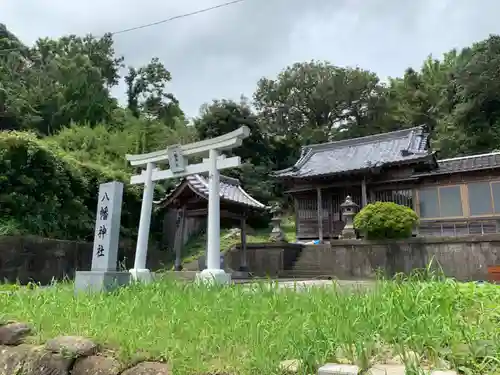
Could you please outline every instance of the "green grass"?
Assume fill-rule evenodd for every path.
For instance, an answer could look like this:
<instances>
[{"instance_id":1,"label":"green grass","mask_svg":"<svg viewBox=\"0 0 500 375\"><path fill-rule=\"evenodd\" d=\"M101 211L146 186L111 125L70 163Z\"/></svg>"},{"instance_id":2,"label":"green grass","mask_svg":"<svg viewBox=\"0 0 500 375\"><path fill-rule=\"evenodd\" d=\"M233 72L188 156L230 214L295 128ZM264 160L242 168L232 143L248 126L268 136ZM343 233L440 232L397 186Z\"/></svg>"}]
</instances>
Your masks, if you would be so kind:
<instances>
[{"instance_id":1,"label":"green grass","mask_svg":"<svg viewBox=\"0 0 500 375\"><path fill-rule=\"evenodd\" d=\"M473 284L459 284L452 281L432 282L379 282L373 291L347 292L332 287L312 289L309 293L260 287L254 294L242 285L217 288L208 288L193 284L183 284L165 279L150 285L132 285L108 295L100 294L75 296L70 284L43 290L22 289L12 295L0 294L0 310L4 318L33 323L39 342L58 335L83 335L94 339L125 361L150 358L167 360L173 367L175 375L223 372L238 374L279 374L278 362L288 359L301 359L305 362L304 374L313 374L319 365L345 357L367 369L371 361L380 361L409 349L424 356L427 362L437 363L445 359L461 369L468 369L474 374L488 374L500 368L500 287L489 285L479 287ZM487 344L487 354L478 351Z\"/></svg>"}]
</instances>

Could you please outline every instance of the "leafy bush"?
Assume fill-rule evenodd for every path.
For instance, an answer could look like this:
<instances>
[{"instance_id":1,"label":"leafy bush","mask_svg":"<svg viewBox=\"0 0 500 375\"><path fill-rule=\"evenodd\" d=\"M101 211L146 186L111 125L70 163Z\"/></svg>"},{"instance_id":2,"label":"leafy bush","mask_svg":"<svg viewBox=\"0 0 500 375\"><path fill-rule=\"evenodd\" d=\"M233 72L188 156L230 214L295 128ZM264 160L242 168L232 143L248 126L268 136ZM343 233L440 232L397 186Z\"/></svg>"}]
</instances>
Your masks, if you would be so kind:
<instances>
[{"instance_id":1,"label":"leafy bush","mask_svg":"<svg viewBox=\"0 0 500 375\"><path fill-rule=\"evenodd\" d=\"M90 240L93 236L97 203L98 184L112 180L127 181L129 177L128 173L114 171L91 163L82 163L55 146L38 139L33 133L13 132L0 132L0 223L17 223L16 230L20 232L62 239L77 239ZM122 212L122 234L128 237L135 234L141 207L141 195L138 187L125 185Z\"/></svg>"},{"instance_id":2,"label":"leafy bush","mask_svg":"<svg viewBox=\"0 0 500 375\"><path fill-rule=\"evenodd\" d=\"M73 123L56 134L45 138L46 142L53 144L74 156L78 160L82 162L91 162L118 170L123 170L129 167L124 155L128 153L134 154L150 152L165 148L169 145L179 143L188 143L196 140L196 135L192 127L188 127L180 120L169 126L157 121L136 118L122 110L123 119L113 124L98 124L94 125Z\"/></svg>"},{"instance_id":3,"label":"leafy bush","mask_svg":"<svg viewBox=\"0 0 500 375\"><path fill-rule=\"evenodd\" d=\"M414 211L410 208L390 202L375 202L364 207L354 218L354 227L361 232L366 235L368 239L394 239L407 238L411 236L413 227L418 223L418 217Z\"/></svg>"}]
</instances>

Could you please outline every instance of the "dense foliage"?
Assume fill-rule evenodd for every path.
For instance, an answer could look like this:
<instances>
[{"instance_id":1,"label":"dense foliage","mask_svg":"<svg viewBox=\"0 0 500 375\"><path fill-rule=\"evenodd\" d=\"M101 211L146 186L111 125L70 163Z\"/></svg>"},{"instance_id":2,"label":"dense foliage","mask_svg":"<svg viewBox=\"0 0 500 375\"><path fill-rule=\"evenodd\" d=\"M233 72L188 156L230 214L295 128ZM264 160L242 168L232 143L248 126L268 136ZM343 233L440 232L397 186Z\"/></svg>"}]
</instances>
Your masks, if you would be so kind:
<instances>
[{"instance_id":1,"label":"dense foliage","mask_svg":"<svg viewBox=\"0 0 500 375\"><path fill-rule=\"evenodd\" d=\"M133 171L126 164L123 154L153 151L174 143L183 143L202 138L217 136L246 124L253 134L233 153L242 157L245 165L238 170L226 172L241 179L246 189L258 199L267 204L284 199L280 185L272 178L271 171L290 166L297 158L301 145L368 135L426 124L432 131L431 142L442 157L451 157L473 152L487 152L500 147L500 93L498 65L500 58L500 36L493 36L461 50L452 50L439 59L428 57L419 70L408 69L403 76L383 83L375 73L359 68L339 67L330 62L312 61L292 64L274 78L263 78L257 84L252 100L244 99L238 101L219 99L203 106L198 116L189 124L175 95L168 90L173 77L161 61L154 57L146 66L128 67L126 75L120 78L120 71L127 65L122 56L116 55L110 34L100 38L70 35L57 39L40 39L31 46L26 46L0 23L0 131L10 130L31 132L27 139L48 150L58 150L54 158L73 159L72 169L92 165L97 169L125 177ZM122 78L126 83L126 104L122 106L110 93ZM22 156L11 162L20 170L2 169L0 175L22 174ZM18 206L13 185L4 185L3 197ZM42 190L32 193L39 197L55 196L63 203L65 199L63 190L49 194ZM48 229L38 230L23 221L21 227L33 233L52 233ZM70 228L64 237L78 237L84 230ZM89 205L84 197L77 196L71 204ZM97 179L106 179L110 175L103 172ZM1 219L12 223L13 215ZM5 169L8 164L5 158L0 164ZM6 216L7 206L0 209ZM46 189L39 183L37 189Z\"/></svg>"},{"instance_id":2,"label":"dense foliage","mask_svg":"<svg viewBox=\"0 0 500 375\"><path fill-rule=\"evenodd\" d=\"M418 216L411 208L391 202L375 202L364 207L354 218L354 227L369 239L399 239L411 237L413 229L418 222Z\"/></svg>"},{"instance_id":3,"label":"dense foliage","mask_svg":"<svg viewBox=\"0 0 500 375\"><path fill-rule=\"evenodd\" d=\"M50 237L88 239L92 238L97 200L97 190L99 183L115 179L120 180L128 179L125 173L108 169L96 164L83 163L66 154L61 150L37 138L34 134L19 132L1 132L0 137L0 199L0 221L17 224L13 231L41 234ZM140 212L140 190L128 185L124 193L124 204L122 210L122 233L127 236L135 232L136 220Z\"/></svg>"}]
</instances>

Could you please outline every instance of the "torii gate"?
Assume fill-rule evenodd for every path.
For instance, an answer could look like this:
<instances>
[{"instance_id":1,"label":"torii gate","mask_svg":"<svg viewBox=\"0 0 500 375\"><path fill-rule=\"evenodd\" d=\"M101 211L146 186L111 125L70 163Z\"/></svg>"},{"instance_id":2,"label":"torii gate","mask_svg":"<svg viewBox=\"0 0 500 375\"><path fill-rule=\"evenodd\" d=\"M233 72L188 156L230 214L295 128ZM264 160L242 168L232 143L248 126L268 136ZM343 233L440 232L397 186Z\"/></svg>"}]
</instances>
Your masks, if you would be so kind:
<instances>
[{"instance_id":1,"label":"torii gate","mask_svg":"<svg viewBox=\"0 0 500 375\"><path fill-rule=\"evenodd\" d=\"M151 272L146 267L146 263L152 208L154 187L155 181L177 178L207 172L209 173L208 220L207 227L207 268L197 275L197 279L226 283L230 282L231 276L220 269L220 183L219 170L241 166L241 157L226 158L221 152L241 146L243 140L251 134L248 127L244 126L234 131L218 137L184 145L173 145L164 150L144 154L132 155L127 154L126 158L132 166L140 166L145 168L142 173L131 177L131 184L144 184L144 188L135 257L134 268L130 270L132 278L136 280L148 282L152 280ZM210 156L201 163L188 165L187 156L206 155ZM157 164L168 164L170 169L162 170L156 167Z\"/></svg>"}]
</instances>

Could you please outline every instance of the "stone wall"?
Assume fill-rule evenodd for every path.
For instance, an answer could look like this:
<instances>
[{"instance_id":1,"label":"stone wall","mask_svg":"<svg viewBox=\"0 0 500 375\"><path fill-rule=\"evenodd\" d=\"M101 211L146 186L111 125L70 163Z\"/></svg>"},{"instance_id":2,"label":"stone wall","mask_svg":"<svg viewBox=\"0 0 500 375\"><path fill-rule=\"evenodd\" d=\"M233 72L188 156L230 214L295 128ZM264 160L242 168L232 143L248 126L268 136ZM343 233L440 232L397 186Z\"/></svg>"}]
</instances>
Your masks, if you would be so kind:
<instances>
[{"instance_id":1,"label":"stone wall","mask_svg":"<svg viewBox=\"0 0 500 375\"><path fill-rule=\"evenodd\" d=\"M291 269L298 256L302 250L303 246L297 244L277 243L269 243L267 244L247 244L247 264L250 270L257 276L278 276L284 270ZM227 267L232 270L238 270L242 262L241 247L237 246L226 252L224 260Z\"/></svg>"},{"instance_id":2,"label":"stone wall","mask_svg":"<svg viewBox=\"0 0 500 375\"><path fill-rule=\"evenodd\" d=\"M31 328L28 324L12 322L5 324L0 323L0 375L13 375L17 374L36 375L144 375L152 374L159 375L166 375L170 373L168 365L158 362L141 362L134 365L125 365L114 358L101 355L99 346L90 340L82 337L74 336L63 336L55 338L39 346L24 344L25 338L31 334Z\"/></svg>"},{"instance_id":3,"label":"stone wall","mask_svg":"<svg viewBox=\"0 0 500 375\"><path fill-rule=\"evenodd\" d=\"M50 283L52 279L61 280L65 278L73 278L76 270L91 270L93 243L55 240L32 236L1 236L0 241L0 281L20 282L25 284L31 281L40 283L44 285ZM121 243L119 253L119 263L127 269L133 266L135 247L133 243ZM148 254L148 266L152 269L158 269L161 265L162 260L166 253L152 249Z\"/></svg>"},{"instance_id":4,"label":"stone wall","mask_svg":"<svg viewBox=\"0 0 500 375\"><path fill-rule=\"evenodd\" d=\"M462 280L488 280L488 267L500 265L500 234L460 237L413 238L403 241L393 241L375 242L360 240L336 240L329 244L304 246L291 267L278 259L274 261L273 269L280 268L280 275L301 276L329 276L340 279L370 279L375 277L377 270L384 271L386 275L391 276L398 272L408 273L417 268L424 268L431 262L436 267L440 267L447 276ZM276 251L276 245L259 244L248 249L248 259L254 259L250 264L250 270L258 274L262 273L276 274L275 270L271 273L267 271ZM284 259L286 253L292 250L283 247L279 256ZM266 268L259 266L264 263Z\"/></svg>"}]
</instances>

